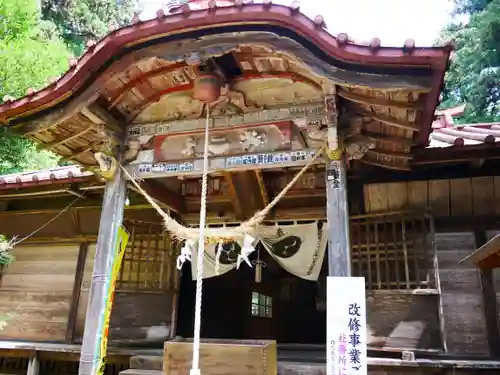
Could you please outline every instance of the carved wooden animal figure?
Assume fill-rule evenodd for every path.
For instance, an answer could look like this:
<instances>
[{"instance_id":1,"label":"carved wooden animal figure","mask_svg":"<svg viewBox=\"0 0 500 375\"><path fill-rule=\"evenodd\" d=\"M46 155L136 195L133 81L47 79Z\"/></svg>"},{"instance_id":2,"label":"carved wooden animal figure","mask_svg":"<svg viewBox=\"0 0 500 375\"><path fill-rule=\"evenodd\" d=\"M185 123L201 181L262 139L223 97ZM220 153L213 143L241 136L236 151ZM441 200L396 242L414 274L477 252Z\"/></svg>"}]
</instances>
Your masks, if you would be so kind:
<instances>
[{"instance_id":1,"label":"carved wooden animal figure","mask_svg":"<svg viewBox=\"0 0 500 375\"><path fill-rule=\"evenodd\" d=\"M182 151L182 155L186 157L192 157L196 156L196 150L197 142L196 138L192 137L187 137L185 141L185 147Z\"/></svg>"},{"instance_id":2,"label":"carved wooden animal figure","mask_svg":"<svg viewBox=\"0 0 500 375\"><path fill-rule=\"evenodd\" d=\"M225 136L213 136L210 140L208 147L208 149L211 155L222 155L227 153L231 148L231 142L229 142Z\"/></svg>"},{"instance_id":3,"label":"carved wooden animal figure","mask_svg":"<svg viewBox=\"0 0 500 375\"><path fill-rule=\"evenodd\" d=\"M242 150L246 152L250 152L256 149L256 148L264 146L267 142L267 136L265 132L259 132L255 130L247 131L240 135L240 141Z\"/></svg>"},{"instance_id":4,"label":"carved wooden animal figure","mask_svg":"<svg viewBox=\"0 0 500 375\"><path fill-rule=\"evenodd\" d=\"M141 151L149 151L153 146L153 141L154 137L149 137L145 139L143 137L139 137L139 139L130 140L127 145L126 150L123 156L122 162L125 164L128 164L138 159Z\"/></svg>"}]
</instances>

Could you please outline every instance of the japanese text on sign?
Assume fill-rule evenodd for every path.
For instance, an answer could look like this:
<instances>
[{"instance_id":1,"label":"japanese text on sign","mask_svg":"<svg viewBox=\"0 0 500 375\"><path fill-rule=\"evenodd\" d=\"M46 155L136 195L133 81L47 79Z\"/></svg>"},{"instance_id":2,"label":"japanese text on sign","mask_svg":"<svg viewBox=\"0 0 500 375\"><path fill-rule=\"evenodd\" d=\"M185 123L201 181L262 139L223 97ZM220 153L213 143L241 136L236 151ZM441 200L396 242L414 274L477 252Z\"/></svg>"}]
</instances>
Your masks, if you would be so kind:
<instances>
[{"instance_id":1,"label":"japanese text on sign","mask_svg":"<svg viewBox=\"0 0 500 375\"><path fill-rule=\"evenodd\" d=\"M366 335L366 307L364 278L332 277L328 277L327 282L327 374L332 375L367 375L367 369L366 354L367 350Z\"/></svg>"}]
</instances>

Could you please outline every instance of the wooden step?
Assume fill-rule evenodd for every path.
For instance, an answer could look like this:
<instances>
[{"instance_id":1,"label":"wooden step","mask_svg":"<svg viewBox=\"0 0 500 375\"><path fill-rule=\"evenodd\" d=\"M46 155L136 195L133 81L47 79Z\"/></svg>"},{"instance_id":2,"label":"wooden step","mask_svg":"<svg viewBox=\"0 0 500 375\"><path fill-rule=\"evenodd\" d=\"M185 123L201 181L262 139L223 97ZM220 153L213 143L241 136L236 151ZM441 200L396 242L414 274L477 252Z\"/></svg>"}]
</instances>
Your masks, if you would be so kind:
<instances>
[{"instance_id":1,"label":"wooden step","mask_svg":"<svg viewBox=\"0 0 500 375\"><path fill-rule=\"evenodd\" d=\"M150 370L159 371L163 371L163 357L161 356L138 355L130 358L130 368L133 369Z\"/></svg>"},{"instance_id":2,"label":"wooden step","mask_svg":"<svg viewBox=\"0 0 500 375\"><path fill-rule=\"evenodd\" d=\"M128 369L120 372L119 375L163 375L163 371L154 370L138 369Z\"/></svg>"}]
</instances>

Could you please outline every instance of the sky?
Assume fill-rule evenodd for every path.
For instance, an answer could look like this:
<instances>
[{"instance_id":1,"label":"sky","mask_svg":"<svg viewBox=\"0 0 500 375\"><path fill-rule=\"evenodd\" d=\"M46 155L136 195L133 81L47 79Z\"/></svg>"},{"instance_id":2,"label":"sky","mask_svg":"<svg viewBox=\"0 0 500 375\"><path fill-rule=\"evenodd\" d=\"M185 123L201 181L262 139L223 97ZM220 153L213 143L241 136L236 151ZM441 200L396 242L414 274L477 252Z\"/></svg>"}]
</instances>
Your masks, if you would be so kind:
<instances>
[{"instance_id":1,"label":"sky","mask_svg":"<svg viewBox=\"0 0 500 375\"><path fill-rule=\"evenodd\" d=\"M410 38L415 40L417 46L431 46L436 39L441 28L451 20L450 12L452 8L452 2L448 0L304 0L300 2L302 12L312 18L320 13L326 21L328 31L334 35L344 32L356 40L368 41L372 38L376 37L380 39L383 46L402 46L405 39ZM167 0L139 0L143 11L141 18L146 19L154 17L156 12ZM279 4L291 4L292 0L274 0L273 2Z\"/></svg>"}]
</instances>

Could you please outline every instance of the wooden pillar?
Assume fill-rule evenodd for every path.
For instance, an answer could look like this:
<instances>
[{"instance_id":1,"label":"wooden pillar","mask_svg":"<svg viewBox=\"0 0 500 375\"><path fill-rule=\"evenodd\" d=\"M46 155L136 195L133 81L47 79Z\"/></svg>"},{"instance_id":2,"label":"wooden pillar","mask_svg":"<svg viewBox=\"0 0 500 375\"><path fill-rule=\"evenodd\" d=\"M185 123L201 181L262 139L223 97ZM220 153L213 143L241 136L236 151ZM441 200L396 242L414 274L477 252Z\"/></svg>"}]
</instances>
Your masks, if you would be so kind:
<instances>
[{"instance_id":1,"label":"wooden pillar","mask_svg":"<svg viewBox=\"0 0 500 375\"><path fill-rule=\"evenodd\" d=\"M479 271L481 290L483 299L483 303L486 326L490 355L495 357L500 356L500 327L498 313L498 305L492 269L488 269L480 268ZM486 235L484 231L477 231L473 234L475 235L476 248L483 246L487 241Z\"/></svg>"},{"instance_id":2,"label":"wooden pillar","mask_svg":"<svg viewBox=\"0 0 500 375\"><path fill-rule=\"evenodd\" d=\"M111 181L107 182L104 194L100 220L99 230L88 305L86 315L79 370L79 375L94 375L97 370L98 362L95 358L100 351L101 335L101 328L103 323L105 310L105 301L108 290L107 283L110 277L111 265L113 261L114 254L117 238L118 230L122 223L126 196L126 182L122 172L119 168Z\"/></svg>"},{"instance_id":3,"label":"wooden pillar","mask_svg":"<svg viewBox=\"0 0 500 375\"><path fill-rule=\"evenodd\" d=\"M336 102L336 95L331 91L325 94L325 103L327 127L327 141L328 147L327 154L329 159L326 166L326 187L327 209L328 251L328 276L347 277L351 276L350 236L349 233L349 217L347 193L346 157L344 153L343 143L338 132L338 114Z\"/></svg>"},{"instance_id":4,"label":"wooden pillar","mask_svg":"<svg viewBox=\"0 0 500 375\"><path fill-rule=\"evenodd\" d=\"M342 276L346 277L351 276L351 264L348 205L347 198L347 187L346 164L344 157L339 160L330 160L326 167L326 186L327 208L328 238L328 276Z\"/></svg>"}]
</instances>

